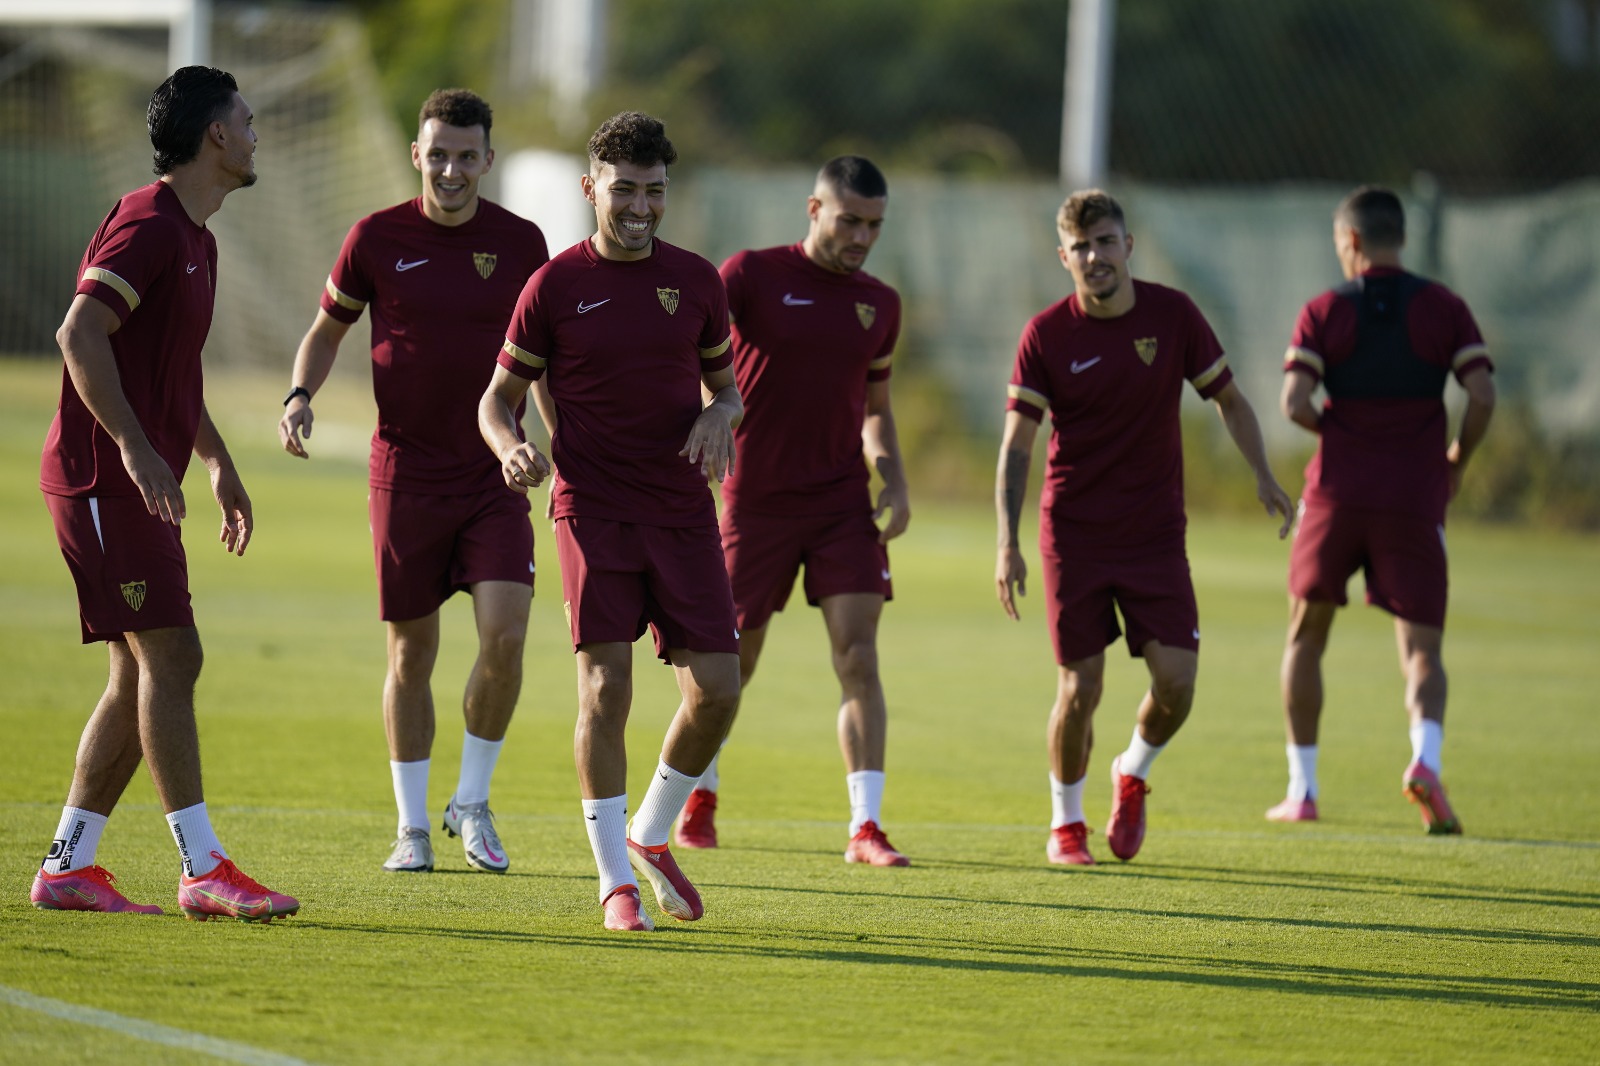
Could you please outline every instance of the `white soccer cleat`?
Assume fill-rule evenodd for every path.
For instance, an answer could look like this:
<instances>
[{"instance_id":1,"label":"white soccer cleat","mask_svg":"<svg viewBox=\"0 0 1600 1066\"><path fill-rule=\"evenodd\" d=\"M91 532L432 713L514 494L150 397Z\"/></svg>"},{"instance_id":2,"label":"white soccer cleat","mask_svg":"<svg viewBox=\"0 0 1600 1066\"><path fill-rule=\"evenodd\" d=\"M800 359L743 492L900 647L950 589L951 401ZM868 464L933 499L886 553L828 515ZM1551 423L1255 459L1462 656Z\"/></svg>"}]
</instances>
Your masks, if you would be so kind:
<instances>
[{"instance_id":1,"label":"white soccer cleat","mask_svg":"<svg viewBox=\"0 0 1600 1066\"><path fill-rule=\"evenodd\" d=\"M431 872L434 867L434 856L428 830L415 827L406 827L395 842L390 856L383 865L383 869L392 872Z\"/></svg>"},{"instance_id":2,"label":"white soccer cleat","mask_svg":"<svg viewBox=\"0 0 1600 1066\"><path fill-rule=\"evenodd\" d=\"M475 804L459 804L452 796L444 813L442 826L451 837L462 837L467 862L477 869L493 873L504 873L509 867L509 860L494 824L494 817L486 802Z\"/></svg>"}]
</instances>

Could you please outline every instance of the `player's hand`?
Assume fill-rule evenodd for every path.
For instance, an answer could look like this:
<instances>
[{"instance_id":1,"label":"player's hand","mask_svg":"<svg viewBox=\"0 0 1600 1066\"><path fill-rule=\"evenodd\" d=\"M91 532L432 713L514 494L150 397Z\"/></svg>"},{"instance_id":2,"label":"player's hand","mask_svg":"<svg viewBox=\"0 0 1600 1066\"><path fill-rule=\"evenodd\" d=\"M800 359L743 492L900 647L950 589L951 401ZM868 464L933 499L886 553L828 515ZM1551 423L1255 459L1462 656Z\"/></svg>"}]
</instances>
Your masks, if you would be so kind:
<instances>
[{"instance_id":1,"label":"player's hand","mask_svg":"<svg viewBox=\"0 0 1600 1066\"><path fill-rule=\"evenodd\" d=\"M904 533L909 524L910 518L909 495L904 485L895 486L885 485L879 494L873 517L875 522L882 519L887 512L890 520L881 529L879 539L881 544L885 544Z\"/></svg>"},{"instance_id":2,"label":"player's hand","mask_svg":"<svg viewBox=\"0 0 1600 1066\"><path fill-rule=\"evenodd\" d=\"M285 408L285 412L278 425L278 433L284 449L290 454L302 458L309 458L308 453L300 439L302 434L307 441L312 434L313 414L309 400L304 396L296 395Z\"/></svg>"},{"instance_id":3,"label":"player's hand","mask_svg":"<svg viewBox=\"0 0 1600 1066\"><path fill-rule=\"evenodd\" d=\"M1013 585L1016 595L1026 595L1026 585L1027 567L1019 547L1007 546L999 549L997 557L996 572L997 596L1007 615L1014 620L1020 620L1013 593Z\"/></svg>"},{"instance_id":4,"label":"player's hand","mask_svg":"<svg viewBox=\"0 0 1600 1066\"><path fill-rule=\"evenodd\" d=\"M1460 490L1464 466L1461 460L1461 453L1459 442L1452 442L1447 450L1448 500L1453 502Z\"/></svg>"},{"instance_id":5,"label":"player's hand","mask_svg":"<svg viewBox=\"0 0 1600 1066\"><path fill-rule=\"evenodd\" d=\"M1269 477L1263 480L1258 479L1258 498L1269 516L1275 513L1280 514L1283 520L1278 535L1280 540L1287 536L1292 527L1294 519L1294 509L1292 501L1275 479Z\"/></svg>"},{"instance_id":6,"label":"player's hand","mask_svg":"<svg viewBox=\"0 0 1600 1066\"><path fill-rule=\"evenodd\" d=\"M219 539L230 553L242 557L253 533L253 510L251 501L234 467L230 464L214 466L211 471L212 488L222 514L222 521Z\"/></svg>"},{"instance_id":7,"label":"player's hand","mask_svg":"<svg viewBox=\"0 0 1600 1066\"><path fill-rule=\"evenodd\" d=\"M549 460L531 442L522 442L507 450L501 457L503 476L509 488L522 494L526 495L530 488L539 486L551 472Z\"/></svg>"},{"instance_id":8,"label":"player's hand","mask_svg":"<svg viewBox=\"0 0 1600 1066\"><path fill-rule=\"evenodd\" d=\"M678 454L686 457L689 462L699 464L703 475L709 480L713 479L720 483L735 469L735 448L730 416L720 404L712 403L703 410L696 420L685 445Z\"/></svg>"},{"instance_id":9,"label":"player's hand","mask_svg":"<svg viewBox=\"0 0 1600 1066\"><path fill-rule=\"evenodd\" d=\"M121 456L126 471L141 495L149 513L176 526L186 515L186 507L180 483L170 467L146 440L141 438L137 443L121 448Z\"/></svg>"}]
</instances>

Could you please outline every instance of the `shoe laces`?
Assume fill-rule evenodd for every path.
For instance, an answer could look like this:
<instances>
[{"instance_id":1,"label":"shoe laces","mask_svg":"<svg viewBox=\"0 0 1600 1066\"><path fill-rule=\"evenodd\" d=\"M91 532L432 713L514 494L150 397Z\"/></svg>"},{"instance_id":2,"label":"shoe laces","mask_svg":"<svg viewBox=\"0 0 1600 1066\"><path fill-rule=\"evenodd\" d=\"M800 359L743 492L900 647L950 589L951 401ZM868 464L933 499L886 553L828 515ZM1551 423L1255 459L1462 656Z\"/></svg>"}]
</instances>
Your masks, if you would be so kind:
<instances>
[{"instance_id":1,"label":"shoe laces","mask_svg":"<svg viewBox=\"0 0 1600 1066\"><path fill-rule=\"evenodd\" d=\"M219 860L217 867L203 879L220 881L229 885L257 893L268 894L269 890L239 869L233 862L216 851L211 851L210 856Z\"/></svg>"},{"instance_id":2,"label":"shoe laces","mask_svg":"<svg viewBox=\"0 0 1600 1066\"><path fill-rule=\"evenodd\" d=\"M505 851L495 825L493 814L486 803L462 810L463 820L469 812L476 818L479 831L486 846L497 852Z\"/></svg>"},{"instance_id":3,"label":"shoe laces","mask_svg":"<svg viewBox=\"0 0 1600 1066\"><path fill-rule=\"evenodd\" d=\"M110 871L99 865L94 865L77 872L77 876L94 881L108 888L112 887L116 879Z\"/></svg>"},{"instance_id":4,"label":"shoe laces","mask_svg":"<svg viewBox=\"0 0 1600 1066\"><path fill-rule=\"evenodd\" d=\"M1150 792L1150 788L1146 782L1131 775L1121 775L1118 785L1119 798L1123 803L1132 800L1140 800Z\"/></svg>"}]
</instances>

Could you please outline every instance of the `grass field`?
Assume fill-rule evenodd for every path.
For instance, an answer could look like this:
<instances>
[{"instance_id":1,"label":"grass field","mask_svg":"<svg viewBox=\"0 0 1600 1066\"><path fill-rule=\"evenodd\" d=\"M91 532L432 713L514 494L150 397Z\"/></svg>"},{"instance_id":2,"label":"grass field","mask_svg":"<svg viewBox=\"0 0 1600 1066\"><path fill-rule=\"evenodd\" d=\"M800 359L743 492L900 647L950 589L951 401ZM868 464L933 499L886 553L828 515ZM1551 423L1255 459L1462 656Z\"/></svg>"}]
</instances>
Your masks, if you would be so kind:
<instances>
[{"instance_id":1,"label":"grass field","mask_svg":"<svg viewBox=\"0 0 1600 1066\"><path fill-rule=\"evenodd\" d=\"M922 508L894 554L897 593L881 641L892 718L886 824L913 867L867 870L841 862L847 806L832 726L835 695L817 612L794 608L778 618L723 762L722 849L683 858L708 903L705 920L632 937L603 932L571 760L572 667L547 531L521 705L495 779L494 802L514 867L504 878L468 872L456 844L435 833L442 869L429 877L383 875L394 816L377 702L384 664L365 520L363 461L369 403L353 381L322 398L311 464L276 453L279 378L214 380L209 399L256 501L259 536L242 562L221 552L204 483L191 476L187 539L206 664L198 695L209 801L220 836L247 871L303 900L301 915L269 927L34 911L26 893L64 801L77 736L104 680L104 651L79 647L71 586L36 488L38 448L56 395L56 365L3 362L0 366L0 1062L86 1057L112 1062L755 1061L1427 1062L1593 1062L1600 1033L1600 749L1600 543L1521 530L1454 528L1447 776L1467 837L1428 839L1398 790L1408 750L1390 622L1366 607L1343 613L1328 658L1320 824L1273 827L1260 816L1282 793L1284 766L1277 688L1286 551L1265 520L1196 519L1190 541L1205 636L1197 711L1153 771L1149 838L1136 862L1065 871L1043 863L1048 804L1042 732L1055 678L1037 589L1013 625L992 601L992 526L986 505ZM112 820L99 854L132 898L174 906L176 852L143 772ZM435 690L441 713L431 800L441 808L453 785L461 731L453 706L472 657L468 604L449 604ZM1144 672L1118 651L1112 654L1088 801L1091 826L1105 819L1107 760L1126 743ZM631 794L639 797L676 698L670 676L638 653Z\"/></svg>"}]
</instances>

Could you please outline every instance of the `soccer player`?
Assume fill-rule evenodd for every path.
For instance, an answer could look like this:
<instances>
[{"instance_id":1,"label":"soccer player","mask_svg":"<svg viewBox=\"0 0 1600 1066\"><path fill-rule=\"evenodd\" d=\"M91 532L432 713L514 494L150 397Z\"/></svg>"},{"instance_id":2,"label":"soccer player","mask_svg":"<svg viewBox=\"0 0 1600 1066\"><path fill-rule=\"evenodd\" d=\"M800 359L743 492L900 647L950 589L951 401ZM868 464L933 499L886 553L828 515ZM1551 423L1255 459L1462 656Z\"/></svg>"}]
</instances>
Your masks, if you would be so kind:
<instances>
[{"instance_id":1,"label":"soccer player","mask_svg":"<svg viewBox=\"0 0 1600 1066\"><path fill-rule=\"evenodd\" d=\"M843 155L823 165L807 203L809 233L797 244L735 254L722 267L733 318L734 370L749 416L734 434L740 465L723 486L722 538L739 621L741 693L754 673L773 612L782 610L803 563L806 601L822 610L842 694L837 723L851 813L845 861L887 866L909 865L881 830L887 716L877 659L877 629L884 602L892 595L886 543L906 530L911 513L890 400L891 358L900 325L900 304L897 292L861 269L881 230L889 191L881 171L866 158ZM717 762L715 758L688 800L675 840L685 847L716 847ZM873 509L867 464L878 471L884 484ZM873 520L889 515L881 532Z\"/></svg>"},{"instance_id":2,"label":"soccer player","mask_svg":"<svg viewBox=\"0 0 1600 1066\"><path fill-rule=\"evenodd\" d=\"M1488 352L1467 305L1446 287L1404 271L1400 261L1405 233L1402 203L1389 189L1364 185L1345 197L1334 214L1333 241L1346 284L1320 295L1301 310L1287 354L1281 408L1290 420L1320 437L1311 460L1289 567L1290 619L1281 675L1288 734L1289 787L1286 799L1266 812L1274 822L1317 819L1316 743L1324 693L1320 665L1337 608L1347 603L1346 582L1357 569L1365 572L1367 601L1394 615L1413 755L1402 776L1403 794L1418 806L1423 824L1432 835L1462 832L1440 780L1446 681L1441 652L1448 584L1444 526L1447 505L1490 422L1496 396ZM1457 438L1450 444L1443 392L1452 373L1467 395ZM1312 399L1319 383L1327 395L1319 412Z\"/></svg>"},{"instance_id":3,"label":"soccer player","mask_svg":"<svg viewBox=\"0 0 1600 1066\"><path fill-rule=\"evenodd\" d=\"M177 905L187 917L203 921L218 915L262 922L298 912L296 899L267 889L235 866L216 836L204 800L193 694L203 655L193 616L180 525L187 512L181 484L192 451L205 463L222 516L220 541L241 558L254 531L252 504L203 399L201 352L212 319L218 258L215 237L206 225L229 193L255 183L253 116L232 75L210 67L181 67L155 90L146 113L158 180L120 198L97 230L82 260L75 297L56 336L66 363L59 406L42 453L41 485L78 598L83 643L105 641L109 651L109 683L82 733L66 807L29 897L38 908L160 914L160 907L132 903L114 887L114 877L96 861L99 841L111 813L143 757L182 858Z\"/></svg>"},{"instance_id":4,"label":"soccer player","mask_svg":"<svg viewBox=\"0 0 1600 1066\"><path fill-rule=\"evenodd\" d=\"M1058 212L1059 257L1073 279L1075 292L1032 319L1023 332L1009 390L996 490L998 522L997 594L1007 615L1018 618L1014 594L1025 593L1026 567L1017 538L1034 438L1046 413L1053 423L1042 501L1040 537L1046 604L1059 671L1057 694L1047 729L1053 814L1046 858L1057 864L1091 865L1082 797L1104 669L1104 649L1125 630L1129 652L1143 658L1151 679L1129 745L1111 764L1113 795L1105 833L1112 853L1124 862L1134 857L1144 840L1146 783L1153 763L1187 718L1194 696L1200 632L1186 549L1179 406L1184 381L1214 403L1236 447L1255 473L1257 494L1268 513L1282 515L1281 538L1291 522L1290 500L1271 474L1256 416L1234 381L1219 342L1191 299L1172 288L1133 279L1128 268L1133 245L1120 204L1103 190L1074 192Z\"/></svg>"},{"instance_id":5,"label":"soccer player","mask_svg":"<svg viewBox=\"0 0 1600 1066\"><path fill-rule=\"evenodd\" d=\"M379 418L371 446L369 507L382 619L386 622L388 659L383 706L399 832L383 869L400 873L433 870L427 792L435 724L431 677L439 645L441 604L460 589L471 593L480 648L463 699L465 730L458 782L443 814L443 829L461 837L469 866L502 874L510 864L488 804L490 783L521 689L524 641L534 580L533 536L526 497L507 493L477 431L477 408L518 295L530 275L549 259L540 228L479 195L480 178L492 167L491 108L479 96L462 88L431 93L421 108L411 161L422 176L422 195L364 218L350 230L324 289L316 318L299 346L278 435L288 453L305 459L313 425L312 398L329 375L343 337L369 304L372 309L372 377Z\"/></svg>"},{"instance_id":6,"label":"soccer player","mask_svg":"<svg viewBox=\"0 0 1600 1066\"><path fill-rule=\"evenodd\" d=\"M738 632L707 478L723 479L734 460L733 429L744 411L731 364L726 290L713 265L654 236L666 209L667 171L677 155L659 120L626 111L602 123L588 143L589 169L580 182L596 214L596 232L537 271L521 295L479 417L484 439L500 460L506 485L523 492L550 471L546 458L516 434L513 413L535 380L548 374L548 400L539 407L551 435L556 476L552 496L564 598L576 657L579 707L574 747L586 824L598 868L606 929L650 930L629 863L650 881L662 910L681 921L701 918L703 903L667 848L672 823L726 735L739 701ZM683 700L669 728L648 790L631 824L627 820L625 724L632 695L632 644L649 626L658 655L673 666Z\"/></svg>"}]
</instances>

